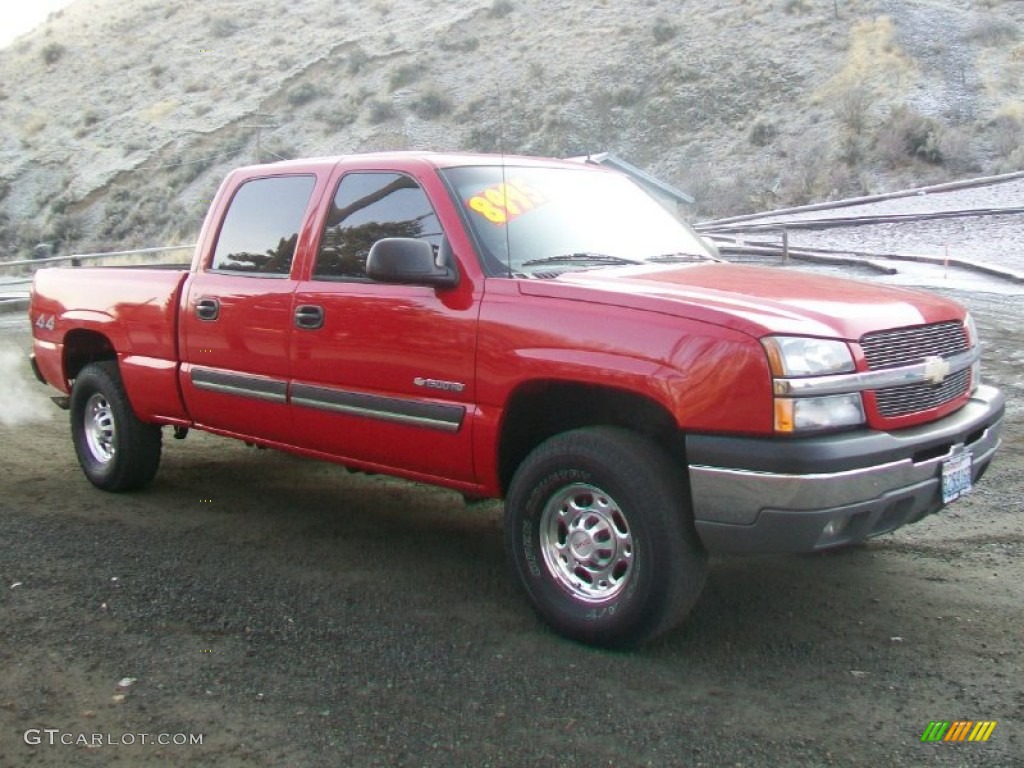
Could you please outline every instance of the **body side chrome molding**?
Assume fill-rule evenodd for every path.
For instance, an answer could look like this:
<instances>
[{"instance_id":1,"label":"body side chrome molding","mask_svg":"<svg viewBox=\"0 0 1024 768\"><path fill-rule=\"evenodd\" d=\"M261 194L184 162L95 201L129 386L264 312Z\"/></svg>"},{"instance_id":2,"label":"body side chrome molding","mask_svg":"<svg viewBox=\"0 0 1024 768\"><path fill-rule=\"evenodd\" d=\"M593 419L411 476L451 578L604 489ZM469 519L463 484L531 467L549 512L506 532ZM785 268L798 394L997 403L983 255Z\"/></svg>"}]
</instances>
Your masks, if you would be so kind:
<instances>
[{"instance_id":1,"label":"body side chrome molding","mask_svg":"<svg viewBox=\"0 0 1024 768\"><path fill-rule=\"evenodd\" d=\"M198 389L280 403L292 403L300 406L451 432L455 432L460 429L467 410L465 406L425 402L409 399L375 395L304 383L293 383L289 392L288 382L282 379L193 367L190 372L192 383Z\"/></svg>"},{"instance_id":2,"label":"body side chrome molding","mask_svg":"<svg viewBox=\"0 0 1024 768\"><path fill-rule=\"evenodd\" d=\"M465 406L421 402L413 400L368 394L302 383L294 383L291 392L291 402L307 407L452 432L459 431L466 412Z\"/></svg>"},{"instance_id":3,"label":"body side chrome molding","mask_svg":"<svg viewBox=\"0 0 1024 768\"><path fill-rule=\"evenodd\" d=\"M287 382L283 380L247 374L230 373L204 368L191 368L190 377L194 386L199 389L282 403L287 403Z\"/></svg>"}]
</instances>

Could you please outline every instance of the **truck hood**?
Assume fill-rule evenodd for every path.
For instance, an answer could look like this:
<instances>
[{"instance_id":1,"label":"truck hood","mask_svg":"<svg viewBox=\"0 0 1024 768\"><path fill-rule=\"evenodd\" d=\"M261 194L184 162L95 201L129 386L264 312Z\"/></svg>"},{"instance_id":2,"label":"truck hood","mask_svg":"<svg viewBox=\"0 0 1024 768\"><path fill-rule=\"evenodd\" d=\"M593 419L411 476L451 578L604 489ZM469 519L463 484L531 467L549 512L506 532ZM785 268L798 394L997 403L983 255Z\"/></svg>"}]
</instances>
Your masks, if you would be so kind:
<instances>
[{"instance_id":1,"label":"truck hood","mask_svg":"<svg viewBox=\"0 0 1024 768\"><path fill-rule=\"evenodd\" d=\"M663 313L727 327L758 337L771 334L829 337L857 341L863 334L883 329L962 319L965 311L955 302L933 294L855 280L829 277L786 269L718 263L678 266L655 265L570 272L551 280L523 280L521 290L524 294L613 305Z\"/></svg>"}]
</instances>

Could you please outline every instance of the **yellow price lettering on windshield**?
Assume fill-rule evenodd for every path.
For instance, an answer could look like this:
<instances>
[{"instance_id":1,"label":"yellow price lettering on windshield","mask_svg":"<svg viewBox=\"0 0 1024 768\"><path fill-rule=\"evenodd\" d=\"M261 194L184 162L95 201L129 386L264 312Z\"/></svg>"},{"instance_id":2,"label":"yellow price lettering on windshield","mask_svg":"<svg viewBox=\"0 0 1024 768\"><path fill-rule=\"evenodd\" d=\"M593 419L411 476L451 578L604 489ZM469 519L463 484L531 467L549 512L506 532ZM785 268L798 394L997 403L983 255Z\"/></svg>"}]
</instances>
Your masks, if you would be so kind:
<instances>
[{"instance_id":1,"label":"yellow price lettering on windshield","mask_svg":"<svg viewBox=\"0 0 1024 768\"><path fill-rule=\"evenodd\" d=\"M546 202L546 198L540 193L520 180L511 180L487 188L469 199L467 203L470 209L478 213L493 224L504 224Z\"/></svg>"}]
</instances>

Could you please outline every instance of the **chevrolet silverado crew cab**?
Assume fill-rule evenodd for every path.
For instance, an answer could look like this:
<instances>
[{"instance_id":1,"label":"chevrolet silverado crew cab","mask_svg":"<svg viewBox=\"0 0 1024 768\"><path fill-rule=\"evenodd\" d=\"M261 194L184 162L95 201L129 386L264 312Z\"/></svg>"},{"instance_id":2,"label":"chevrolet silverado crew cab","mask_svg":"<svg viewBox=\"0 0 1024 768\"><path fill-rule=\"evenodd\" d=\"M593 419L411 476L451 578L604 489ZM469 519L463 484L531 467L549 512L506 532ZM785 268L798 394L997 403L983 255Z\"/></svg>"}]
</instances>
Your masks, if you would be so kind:
<instances>
[{"instance_id":1,"label":"chevrolet silverado crew cab","mask_svg":"<svg viewBox=\"0 0 1024 768\"><path fill-rule=\"evenodd\" d=\"M650 639L678 624L696 602L705 578L707 552L788 553L850 545L923 518L966 493L986 470L1000 442L1004 397L979 379L979 340L970 316L954 301L924 293L784 270L719 263L695 234L622 174L582 163L494 156L394 153L303 160L241 168L227 176L211 205L189 268L68 268L37 271L30 306L36 375L64 394L55 398L70 409L72 442L84 475L98 488L119 492L146 486L157 472L164 426L181 437L194 428L264 446L455 489L470 498L504 498L508 560L532 605L557 631L586 642L622 647Z\"/></svg>"}]
</instances>

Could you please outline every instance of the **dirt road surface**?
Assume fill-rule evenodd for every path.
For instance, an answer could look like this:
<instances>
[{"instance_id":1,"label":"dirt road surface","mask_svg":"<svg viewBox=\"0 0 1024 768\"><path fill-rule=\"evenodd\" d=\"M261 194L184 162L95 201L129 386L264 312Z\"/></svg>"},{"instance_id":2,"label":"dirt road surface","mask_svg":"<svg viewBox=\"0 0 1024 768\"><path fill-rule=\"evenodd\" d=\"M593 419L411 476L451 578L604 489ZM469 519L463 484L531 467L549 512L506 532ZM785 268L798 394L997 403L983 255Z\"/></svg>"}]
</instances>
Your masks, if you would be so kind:
<instances>
[{"instance_id":1,"label":"dirt road surface","mask_svg":"<svg viewBox=\"0 0 1024 768\"><path fill-rule=\"evenodd\" d=\"M1011 404L1003 449L981 486L938 516L850 551L812 556L713 559L707 589L686 625L656 645L629 654L596 650L563 640L537 621L506 575L497 504L468 506L454 493L378 478L194 433L183 443L169 438L157 482L145 492L115 496L92 489L75 464L65 415L46 403L47 389L30 381L20 361L29 341L23 318L0 315L0 364L4 373L0 433L0 763L4 766L647 766L1024 766L1024 303L1020 296L956 294L973 308L986 341L984 376L1004 387ZM997 721L988 743L922 744L922 733L931 720Z\"/></svg>"}]
</instances>

